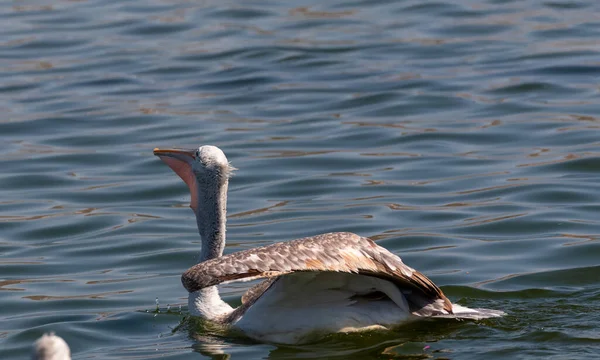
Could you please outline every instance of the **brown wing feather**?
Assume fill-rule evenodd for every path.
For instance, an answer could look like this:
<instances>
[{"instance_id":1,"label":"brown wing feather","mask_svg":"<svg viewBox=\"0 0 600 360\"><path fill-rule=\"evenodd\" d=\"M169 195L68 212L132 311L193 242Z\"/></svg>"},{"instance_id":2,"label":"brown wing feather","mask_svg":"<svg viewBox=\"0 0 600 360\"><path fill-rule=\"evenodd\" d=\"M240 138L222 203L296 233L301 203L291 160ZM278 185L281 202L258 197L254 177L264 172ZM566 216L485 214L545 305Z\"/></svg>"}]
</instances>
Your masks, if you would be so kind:
<instances>
[{"instance_id":1,"label":"brown wing feather","mask_svg":"<svg viewBox=\"0 0 600 360\"><path fill-rule=\"evenodd\" d=\"M190 293L209 286L241 279L271 278L299 271L326 271L354 273L383 278L393 282L404 288L408 288L416 291L429 301L442 300L446 311L452 314L452 304L435 284L423 274L404 264L401 259L384 248L377 245L370 239L350 233L329 233L242 251L206 261L192 267L182 274L182 283Z\"/></svg>"},{"instance_id":2,"label":"brown wing feather","mask_svg":"<svg viewBox=\"0 0 600 360\"><path fill-rule=\"evenodd\" d=\"M259 283L253 286L249 289L242 295L241 300L242 304L252 303L262 295L277 279L277 277L273 277L275 278L270 278Z\"/></svg>"}]
</instances>

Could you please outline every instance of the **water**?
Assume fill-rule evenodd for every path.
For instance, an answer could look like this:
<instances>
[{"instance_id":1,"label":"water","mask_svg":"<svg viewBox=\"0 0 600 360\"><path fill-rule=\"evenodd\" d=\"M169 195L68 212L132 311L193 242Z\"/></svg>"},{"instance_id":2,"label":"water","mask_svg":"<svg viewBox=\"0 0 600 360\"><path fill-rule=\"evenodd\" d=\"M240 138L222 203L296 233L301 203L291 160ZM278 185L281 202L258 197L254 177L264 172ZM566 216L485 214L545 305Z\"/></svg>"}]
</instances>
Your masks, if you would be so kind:
<instances>
[{"instance_id":1,"label":"water","mask_svg":"<svg viewBox=\"0 0 600 360\"><path fill-rule=\"evenodd\" d=\"M26 359L32 342L45 331L55 331L70 343L75 358L132 359L161 357L167 359L414 358L491 359L522 358L566 359L596 356L600 339L600 221L600 131L600 58L598 4L594 1L327 1L179 1L87 1L5 1L0 8L0 132L4 146L0 161L0 346L2 359ZM179 275L195 262L200 245L184 184L151 153L155 146L196 146L202 144L219 145L238 169L230 186L227 253L329 231L351 231L374 239L435 280L452 300L466 306L500 309L509 313L505 318L478 322L426 321L404 326L394 332L328 337L315 344L286 347L215 335L193 322L182 321L188 309ZM227 300L236 305L248 284L232 284L221 289Z\"/></svg>"}]
</instances>

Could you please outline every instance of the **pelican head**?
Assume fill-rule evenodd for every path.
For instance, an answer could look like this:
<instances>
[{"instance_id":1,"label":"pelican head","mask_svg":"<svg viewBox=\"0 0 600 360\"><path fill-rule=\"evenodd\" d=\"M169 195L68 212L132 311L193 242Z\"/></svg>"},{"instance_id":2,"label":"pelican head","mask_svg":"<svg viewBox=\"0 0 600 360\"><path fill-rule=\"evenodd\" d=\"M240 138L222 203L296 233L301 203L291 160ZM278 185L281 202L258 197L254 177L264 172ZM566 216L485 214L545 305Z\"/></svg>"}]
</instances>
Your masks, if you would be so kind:
<instances>
[{"instance_id":1,"label":"pelican head","mask_svg":"<svg viewBox=\"0 0 600 360\"><path fill-rule=\"evenodd\" d=\"M164 162L187 184L191 195L190 207L197 213L198 212L199 190L211 190L216 186L222 185L227 182L230 175L234 168L230 166L228 161L222 150L215 146L209 145L205 145L193 150L179 149L166 149L154 148L154 155L158 156Z\"/></svg>"},{"instance_id":2,"label":"pelican head","mask_svg":"<svg viewBox=\"0 0 600 360\"><path fill-rule=\"evenodd\" d=\"M33 360L71 360L71 355L69 346L67 344L61 337L57 336L53 333L45 334L35 342L32 357Z\"/></svg>"}]
</instances>

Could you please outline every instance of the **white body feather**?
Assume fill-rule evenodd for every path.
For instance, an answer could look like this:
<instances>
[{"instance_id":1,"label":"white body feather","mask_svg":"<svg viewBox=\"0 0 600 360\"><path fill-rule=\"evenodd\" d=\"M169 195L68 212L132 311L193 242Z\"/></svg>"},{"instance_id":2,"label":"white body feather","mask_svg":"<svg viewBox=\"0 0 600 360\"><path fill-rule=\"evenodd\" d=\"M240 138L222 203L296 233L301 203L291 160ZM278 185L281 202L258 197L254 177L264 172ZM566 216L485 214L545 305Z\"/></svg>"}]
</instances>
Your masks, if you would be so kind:
<instances>
[{"instance_id":1,"label":"white body feather","mask_svg":"<svg viewBox=\"0 0 600 360\"><path fill-rule=\"evenodd\" d=\"M411 313L406 299L397 286L387 280L354 274L327 272L293 273L283 276L268 289L232 326L242 331L248 336L261 341L288 344L304 343L324 334L367 331L377 329L388 329L419 318ZM470 319L479 319L504 315L501 311L471 309L454 304L454 314L441 314L434 317ZM367 297L375 292L386 294L375 299Z\"/></svg>"},{"instance_id":2,"label":"white body feather","mask_svg":"<svg viewBox=\"0 0 600 360\"><path fill-rule=\"evenodd\" d=\"M411 316L405 298L394 284L388 281L372 277L343 273L314 273L297 273L283 276L248 309L241 318L232 325L251 337L263 341L292 344L305 342L316 335L340 332L351 332L379 328L386 328L404 321ZM359 295L366 295L376 291L384 292L387 296L379 300L362 300Z\"/></svg>"}]
</instances>

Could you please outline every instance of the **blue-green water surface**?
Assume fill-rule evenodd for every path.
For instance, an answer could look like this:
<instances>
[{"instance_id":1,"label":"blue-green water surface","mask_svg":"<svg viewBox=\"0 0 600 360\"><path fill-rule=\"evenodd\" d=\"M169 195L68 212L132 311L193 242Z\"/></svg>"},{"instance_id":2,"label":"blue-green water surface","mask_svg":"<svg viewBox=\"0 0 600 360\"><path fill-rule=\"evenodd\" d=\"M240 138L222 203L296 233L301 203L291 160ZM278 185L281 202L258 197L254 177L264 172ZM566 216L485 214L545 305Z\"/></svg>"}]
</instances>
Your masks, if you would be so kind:
<instances>
[{"instance_id":1,"label":"blue-green water surface","mask_svg":"<svg viewBox=\"0 0 600 360\"><path fill-rule=\"evenodd\" d=\"M0 4L0 200L0 359L27 359L32 342L44 332L55 331L70 343L74 359L427 359L569 359L598 357L600 344L600 6L597 1L421 0L241 1L202 0L56 1L5 1ZM230 183L227 253L330 231L350 231L372 238L436 281L453 301L466 306L505 310L507 317L483 321L422 321L385 333L328 336L315 344L280 346L215 334L194 322L182 321L188 309L179 274L195 263L200 244L185 184L151 153L155 146L195 146L209 143L221 147L238 170ZM225 285L221 290L227 301L237 305L248 284ZM154 312L157 297L161 312Z\"/></svg>"}]
</instances>

